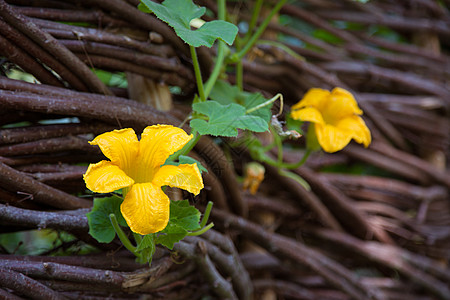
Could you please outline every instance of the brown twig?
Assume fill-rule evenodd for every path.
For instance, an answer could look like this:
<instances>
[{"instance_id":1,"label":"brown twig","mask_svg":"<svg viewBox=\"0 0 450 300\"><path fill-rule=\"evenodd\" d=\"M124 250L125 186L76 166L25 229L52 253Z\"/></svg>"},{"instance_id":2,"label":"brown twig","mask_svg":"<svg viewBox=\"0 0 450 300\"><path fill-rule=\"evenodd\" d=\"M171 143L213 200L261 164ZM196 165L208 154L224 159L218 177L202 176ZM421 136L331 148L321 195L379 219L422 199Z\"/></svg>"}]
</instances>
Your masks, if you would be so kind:
<instances>
[{"instance_id":1,"label":"brown twig","mask_svg":"<svg viewBox=\"0 0 450 300\"><path fill-rule=\"evenodd\" d=\"M195 149L210 167L215 174L222 180L224 187L230 195L229 199L232 209L240 215L247 216L248 210L246 202L242 198L241 192L237 183L236 176L233 169L231 167L229 162L226 158L224 152L209 138L203 136L196 145Z\"/></svg>"},{"instance_id":2,"label":"brown twig","mask_svg":"<svg viewBox=\"0 0 450 300\"><path fill-rule=\"evenodd\" d=\"M0 46L1 44L0 52L3 56L7 57L10 61L16 64L22 68L27 72L34 76L43 83L57 86L62 87L63 85L51 72L40 64L31 56L27 53L21 49L17 47L8 40L1 35L0 36Z\"/></svg>"},{"instance_id":3,"label":"brown twig","mask_svg":"<svg viewBox=\"0 0 450 300\"><path fill-rule=\"evenodd\" d=\"M88 123L77 124L72 124L42 125L4 129L0 129L0 145L9 144L24 143L38 140L47 139L72 135L88 134L89 133L97 134L111 130L112 126L100 123Z\"/></svg>"},{"instance_id":4,"label":"brown twig","mask_svg":"<svg viewBox=\"0 0 450 300\"><path fill-rule=\"evenodd\" d=\"M0 28L4 36L31 56L36 59L44 65L53 70L73 87L81 91L87 91L87 88L73 73L57 60L25 35L18 31L13 28L6 23L0 20ZM30 68L29 66L24 65L21 67ZM60 84L56 86L63 86Z\"/></svg>"},{"instance_id":5,"label":"brown twig","mask_svg":"<svg viewBox=\"0 0 450 300\"><path fill-rule=\"evenodd\" d=\"M215 209L212 213L213 218L219 221L224 226L239 230L241 234L249 238L256 243L278 256L289 259L299 264L307 266L319 274L336 287L343 290L354 299L364 299L379 298L375 291L371 291L366 287L361 285L351 272L337 262L290 238L274 233L270 233L259 226L242 218Z\"/></svg>"},{"instance_id":6,"label":"brown twig","mask_svg":"<svg viewBox=\"0 0 450 300\"><path fill-rule=\"evenodd\" d=\"M74 136L63 137L46 139L30 142L4 146L0 146L0 156L10 156L30 154L35 154L57 152L61 151L76 150L80 150L84 152L88 152L97 151L96 149L89 145L86 139Z\"/></svg>"},{"instance_id":7,"label":"brown twig","mask_svg":"<svg viewBox=\"0 0 450 300\"><path fill-rule=\"evenodd\" d=\"M275 290L277 294L283 297L288 297L294 299L301 299L312 300L317 299L316 295L312 292L310 290L299 287L299 285L288 281L269 279L258 279L254 281L255 289L258 290L262 290L270 288Z\"/></svg>"},{"instance_id":8,"label":"brown twig","mask_svg":"<svg viewBox=\"0 0 450 300\"><path fill-rule=\"evenodd\" d=\"M90 207L93 205L90 201L79 198L48 186L33 179L24 173L16 170L0 162L0 182L1 186L13 191L19 191L30 194L35 201L46 204L50 206L65 209L69 209Z\"/></svg>"},{"instance_id":9,"label":"brown twig","mask_svg":"<svg viewBox=\"0 0 450 300\"><path fill-rule=\"evenodd\" d=\"M114 101L87 101L87 99L79 99L75 97L68 99L61 99L60 97L44 96L27 93L18 93L6 91L0 92L0 106L10 108L54 114L61 114L98 119L111 124L127 126L135 126L139 128L143 128L152 124L179 124L177 120L144 104L136 103L130 106L127 100L118 98Z\"/></svg>"},{"instance_id":10,"label":"brown twig","mask_svg":"<svg viewBox=\"0 0 450 300\"><path fill-rule=\"evenodd\" d=\"M23 261L31 261L44 263L45 262L49 262L66 265L76 266L80 266L88 268L121 271L123 272L128 271L135 271L143 266L135 262L134 256L132 256L129 252L123 251L119 251L113 254L109 253L102 253L95 255L84 255L82 260L79 256L32 256L10 255L0 255L0 260ZM156 252L153 261L156 265L162 254Z\"/></svg>"},{"instance_id":11,"label":"brown twig","mask_svg":"<svg viewBox=\"0 0 450 300\"><path fill-rule=\"evenodd\" d=\"M0 222L10 225L37 228L49 228L65 230L69 232L79 230L88 231L88 226L87 219L84 215L80 216L61 213L51 212L35 211L17 208L12 206L0 205Z\"/></svg>"},{"instance_id":12,"label":"brown twig","mask_svg":"<svg viewBox=\"0 0 450 300\"><path fill-rule=\"evenodd\" d=\"M75 5L71 6L69 9L47 8L43 10L39 7L33 7L19 6L15 7L17 12L26 16L30 18L36 18L56 21L65 22L83 22L90 23L101 26L106 26L123 27L128 25L127 23L119 19L113 17L97 9L87 10L85 9L81 10Z\"/></svg>"},{"instance_id":13,"label":"brown twig","mask_svg":"<svg viewBox=\"0 0 450 300\"><path fill-rule=\"evenodd\" d=\"M57 40L47 33L43 31L25 17L19 14L3 0L0 0L0 16L8 23L29 37L52 55L58 58L69 69L93 91L99 93L108 95L112 94L100 80L99 78L92 73L87 66L82 63L68 50L57 42Z\"/></svg>"},{"instance_id":14,"label":"brown twig","mask_svg":"<svg viewBox=\"0 0 450 300\"><path fill-rule=\"evenodd\" d=\"M425 184L430 182L428 175L421 172L409 164L386 156L380 153L377 153L373 150L369 149L365 149L359 146L349 145L343 150L346 154L355 159L361 160L374 165L381 168L408 179Z\"/></svg>"},{"instance_id":15,"label":"brown twig","mask_svg":"<svg viewBox=\"0 0 450 300\"><path fill-rule=\"evenodd\" d=\"M0 282L1 286L14 290L17 294L22 294L33 299L51 300L55 300L66 299L66 298L44 285L22 274L7 268L0 268Z\"/></svg>"},{"instance_id":16,"label":"brown twig","mask_svg":"<svg viewBox=\"0 0 450 300\"><path fill-rule=\"evenodd\" d=\"M73 40L61 40L59 42L73 52L82 54L86 53L96 55L104 56L118 59L130 62L150 68L171 72L178 72L183 76L193 80L193 76L191 72L181 65L179 61L175 58L164 58L147 54L137 53L136 52L123 47L115 46L97 42L92 42Z\"/></svg>"},{"instance_id":17,"label":"brown twig","mask_svg":"<svg viewBox=\"0 0 450 300\"><path fill-rule=\"evenodd\" d=\"M152 39L150 42L144 42L119 33L114 33L102 30L71 25L39 19L33 19L33 22L42 28L56 38L61 39L71 39L76 40L97 42L102 43L125 47L129 49L137 50L141 52L162 57L171 57L175 56L174 49L169 45L152 43Z\"/></svg>"},{"instance_id":18,"label":"brown twig","mask_svg":"<svg viewBox=\"0 0 450 300\"><path fill-rule=\"evenodd\" d=\"M212 260L218 267L221 270L227 274L230 278L237 295L239 299L246 300L252 299L253 291L252 284L250 277L241 260L231 240L227 237L213 230L209 230L208 232L202 235L202 237L188 237L186 241L193 244L204 242L208 253Z\"/></svg>"},{"instance_id":19,"label":"brown twig","mask_svg":"<svg viewBox=\"0 0 450 300\"><path fill-rule=\"evenodd\" d=\"M321 237L339 244L362 254L372 260L383 264L397 270L414 281L432 292L441 299L450 299L450 291L447 284L436 279L427 274L426 270L431 270L438 273L447 283L450 279L450 273L442 268L436 263L427 258L412 254L398 248L387 245L383 245L375 242L368 242L364 243L348 235L342 233L340 234L324 230L320 230L316 233ZM421 260L420 266L426 271L419 270L408 264L415 260Z\"/></svg>"},{"instance_id":20,"label":"brown twig","mask_svg":"<svg viewBox=\"0 0 450 300\"><path fill-rule=\"evenodd\" d=\"M203 241L198 241L193 244L187 243L183 241L178 242L180 243L175 244L174 249L180 253L183 256L194 261L202 274L209 283L214 293L222 299L238 299L230 283L222 277L216 268L211 260L210 256L206 253L207 249Z\"/></svg>"},{"instance_id":21,"label":"brown twig","mask_svg":"<svg viewBox=\"0 0 450 300\"><path fill-rule=\"evenodd\" d=\"M293 179L280 175L277 168L273 167L274 166L264 165L271 177L273 177L278 181L294 195L298 199L305 202L306 205L316 214L319 221L321 223L325 226L333 229L337 231L343 231L342 227L327 207L323 203L319 197L315 194L307 191L297 182Z\"/></svg>"},{"instance_id":22,"label":"brown twig","mask_svg":"<svg viewBox=\"0 0 450 300\"><path fill-rule=\"evenodd\" d=\"M317 11L318 15L327 19L342 20L364 24L374 24L387 26L397 30L416 31L421 31L434 32L446 37L450 37L449 23L445 20L434 20L419 18L412 18L410 15L407 19L400 16L394 16L384 15L380 17L364 13L357 12L331 11L327 11Z\"/></svg>"}]
</instances>

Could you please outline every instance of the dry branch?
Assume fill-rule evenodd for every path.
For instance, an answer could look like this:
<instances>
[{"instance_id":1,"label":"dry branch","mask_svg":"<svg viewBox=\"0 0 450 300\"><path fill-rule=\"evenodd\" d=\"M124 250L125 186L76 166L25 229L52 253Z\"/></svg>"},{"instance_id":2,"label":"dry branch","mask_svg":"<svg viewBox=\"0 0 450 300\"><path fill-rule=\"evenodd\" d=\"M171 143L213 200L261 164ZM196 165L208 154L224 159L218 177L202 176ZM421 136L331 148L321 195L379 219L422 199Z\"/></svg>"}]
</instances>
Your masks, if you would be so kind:
<instances>
[{"instance_id":1,"label":"dry branch","mask_svg":"<svg viewBox=\"0 0 450 300\"><path fill-rule=\"evenodd\" d=\"M52 55L58 58L81 79L92 91L107 95L111 94L104 84L82 63L68 50L60 45L52 36L42 31L33 23L28 20L23 16L14 11L15 10L3 0L0 3L0 16L8 23L13 25L24 34L28 36Z\"/></svg>"},{"instance_id":2,"label":"dry branch","mask_svg":"<svg viewBox=\"0 0 450 300\"><path fill-rule=\"evenodd\" d=\"M219 143L202 137L193 154L208 170L204 175L205 190L191 202L200 207L210 200L216 203L213 213L215 229L199 237L188 238L175 246L187 263L178 265L159 247L151 268L139 265L114 242L108 246L97 243L89 236L85 213L89 210L51 211L47 209L73 209L91 206L91 201L73 196L87 194L82 178L88 164L103 159L98 149L86 143L96 135L117 128L132 127L138 132L150 124L170 124L178 126L191 110L186 101L193 98L193 72L187 45L179 39L168 25L137 9L138 0L7 1L0 1L0 52L4 57L0 65L0 125L9 128L0 128L0 203L1 232L48 228L72 233L77 239L97 247L101 253L87 256L50 257L58 248L52 249L43 256L0 255L1 280L0 298L36 297L41 290L45 298L57 297L96 299L136 299L144 297L174 299L199 299L205 296L235 299L248 299L268 296L304 299L448 299L450 232L449 176L446 160L450 159L449 104L449 1L374 1L364 4L349 0L328 1L306 0L283 7L279 21L269 25L269 30L279 35L281 44L258 44L244 60L244 89L270 97L280 92L284 95L285 115L310 87L332 88L338 86L351 90L364 112L364 118L372 133L373 143L367 150L355 144L336 154L315 153L305 166L294 171L309 182L313 191L306 191L296 182L278 174L276 168L267 166L266 178L255 196L241 190L240 177L249 158L244 147L236 148L227 139ZM91 66L113 72L131 72L181 88L181 93L173 96L178 102L170 112L162 112L130 100L126 88L105 87L90 70ZM227 8L240 23L250 21L252 2L238 3L230 1ZM204 79L212 70L214 49L200 48L198 52ZM284 152L285 162L298 162L305 140L285 141L292 148ZM45 84L33 84L6 78L11 68L24 70ZM196 1L207 7L217 15L217 4L209 0ZM71 124L41 125L54 119ZM236 79L232 70L226 77L233 84ZM84 23L80 27L59 22Z\"/></svg>"}]
</instances>

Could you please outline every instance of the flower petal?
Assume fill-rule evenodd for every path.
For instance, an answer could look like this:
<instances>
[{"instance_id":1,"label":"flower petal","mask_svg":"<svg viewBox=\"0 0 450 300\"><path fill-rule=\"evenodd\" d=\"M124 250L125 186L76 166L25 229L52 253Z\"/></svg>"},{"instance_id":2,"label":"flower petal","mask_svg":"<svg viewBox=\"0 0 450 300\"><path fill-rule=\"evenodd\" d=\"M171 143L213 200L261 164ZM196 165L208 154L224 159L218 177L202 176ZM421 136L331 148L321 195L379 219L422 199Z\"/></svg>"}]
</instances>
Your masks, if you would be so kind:
<instances>
[{"instance_id":1,"label":"flower petal","mask_svg":"<svg viewBox=\"0 0 450 300\"><path fill-rule=\"evenodd\" d=\"M371 135L370 131L361 117L354 115L354 116L346 118L340 121L336 126L341 129L352 133L352 138L357 142L364 145L366 148L371 142Z\"/></svg>"},{"instance_id":2,"label":"flower petal","mask_svg":"<svg viewBox=\"0 0 450 300\"><path fill-rule=\"evenodd\" d=\"M336 125L338 121L346 117L351 116L355 114L360 115L364 112L359 108L355 99L351 93L339 87L333 89L327 101L323 111L322 111L325 122L330 123Z\"/></svg>"},{"instance_id":3,"label":"flower petal","mask_svg":"<svg viewBox=\"0 0 450 300\"><path fill-rule=\"evenodd\" d=\"M199 170L197 164L184 164L177 166L169 165L165 165L161 167L155 175L152 183L159 186L167 185L171 187L177 187L188 191L193 194L197 195L204 186L202 178Z\"/></svg>"},{"instance_id":4,"label":"flower petal","mask_svg":"<svg viewBox=\"0 0 450 300\"><path fill-rule=\"evenodd\" d=\"M308 107L301 109L297 110L293 110L291 113L291 117L294 119L303 121L307 121L320 124L324 124L324 121L320 111L313 107Z\"/></svg>"},{"instance_id":5,"label":"flower petal","mask_svg":"<svg viewBox=\"0 0 450 300\"><path fill-rule=\"evenodd\" d=\"M183 129L169 125L153 125L145 128L142 134L140 145L139 158L142 168L149 169L154 169L160 167L170 155L179 150L194 136L192 135L188 135Z\"/></svg>"},{"instance_id":6,"label":"flower petal","mask_svg":"<svg viewBox=\"0 0 450 300\"><path fill-rule=\"evenodd\" d=\"M165 195L161 188L150 183L144 183L140 184L134 184L126 196L121 206L121 212L127 223L132 231L139 234L144 235L161 231L167 226L169 218L169 213L170 201L167 195Z\"/></svg>"},{"instance_id":7,"label":"flower petal","mask_svg":"<svg viewBox=\"0 0 450 300\"><path fill-rule=\"evenodd\" d=\"M100 193L108 193L132 185L134 182L134 180L126 175L119 167L108 161L102 161L95 164L90 164L86 172L83 177L86 183L87 188L92 191Z\"/></svg>"},{"instance_id":8,"label":"flower petal","mask_svg":"<svg viewBox=\"0 0 450 300\"><path fill-rule=\"evenodd\" d=\"M138 152L139 143L137 139L136 135L133 129L128 128L126 129L116 130L109 132L104 133L96 137L90 144L94 145L98 145L105 156L109 158L113 163L123 170L127 170L133 165Z\"/></svg>"},{"instance_id":9,"label":"flower petal","mask_svg":"<svg viewBox=\"0 0 450 300\"><path fill-rule=\"evenodd\" d=\"M300 109L304 107L310 106L316 108L320 111L324 108L326 101L326 100L330 94L331 93L327 90L322 89L318 88L312 88L308 90L308 91L304 96L301 101L300 101L291 108L292 110L296 109Z\"/></svg>"},{"instance_id":10,"label":"flower petal","mask_svg":"<svg viewBox=\"0 0 450 300\"><path fill-rule=\"evenodd\" d=\"M340 150L344 148L350 141L352 136L351 132L344 130L328 124L325 125L315 124L315 132L320 145L325 152L332 153Z\"/></svg>"}]
</instances>

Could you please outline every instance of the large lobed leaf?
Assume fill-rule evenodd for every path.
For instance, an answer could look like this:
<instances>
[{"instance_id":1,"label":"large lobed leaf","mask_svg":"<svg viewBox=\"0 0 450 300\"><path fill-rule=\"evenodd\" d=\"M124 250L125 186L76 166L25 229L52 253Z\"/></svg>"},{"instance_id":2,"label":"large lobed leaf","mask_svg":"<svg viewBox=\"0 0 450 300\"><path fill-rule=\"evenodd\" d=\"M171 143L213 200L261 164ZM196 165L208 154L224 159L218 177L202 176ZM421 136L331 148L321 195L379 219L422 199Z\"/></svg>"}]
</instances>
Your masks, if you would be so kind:
<instances>
[{"instance_id":1,"label":"large lobed leaf","mask_svg":"<svg viewBox=\"0 0 450 300\"><path fill-rule=\"evenodd\" d=\"M145 12L152 12L160 19L165 22L174 29L177 35L188 44L195 47L203 46L212 47L212 46L216 39L220 39L230 45L232 44L237 34L238 29L234 24L220 20L216 20L207 22L197 30L192 30L190 26L191 20L202 17L206 11L206 8L197 6L190 0L167 0L160 4L153 2L150 0L141 0L140 9Z\"/></svg>"},{"instance_id":2,"label":"large lobed leaf","mask_svg":"<svg viewBox=\"0 0 450 300\"><path fill-rule=\"evenodd\" d=\"M111 223L110 217L109 217L111 213L114 213L120 225L125 227L127 224L120 211L120 204L124 201L120 196L113 195L109 197L99 198L94 198L94 204L91 212L87 213L86 215L88 219L89 229L89 234L93 237L99 242L103 243L107 243L111 242L114 238L116 233Z\"/></svg>"},{"instance_id":3,"label":"large lobed leaf","mask_svg":"<svg viewBox=\"0 0 450 300\"><path fill-rule=\"evenodd\" d=\"M238 86L231 86L227 81L218 80L215 84L210 94L210 98L218 102L223 105L232 103L236 103L244 106L246 110L251 109L267 101L260 93L251 93L239 90ZM271 121L271 110L272 104L270 104L248 114L251 115L260 117L267 122Z\"/></svg>"},{"instance_id":4,"label":"large lobed leaf","mask_svg":"<svg viewBox=\"0 0 450 300\"><path fill-rule=\"evenodd\" d=\"M238 129L247 129L256 132L263 132L268 130L268 122L258 116L246 114L246 109L244 106L234 103L226 105L222 105L215 101L207 101L193 104L193 110L206 116L207 116L208 120L198 119L191 120L190 126L202 135L206 135L234 137L238 134Z\"/></svg>"}]
</instances>

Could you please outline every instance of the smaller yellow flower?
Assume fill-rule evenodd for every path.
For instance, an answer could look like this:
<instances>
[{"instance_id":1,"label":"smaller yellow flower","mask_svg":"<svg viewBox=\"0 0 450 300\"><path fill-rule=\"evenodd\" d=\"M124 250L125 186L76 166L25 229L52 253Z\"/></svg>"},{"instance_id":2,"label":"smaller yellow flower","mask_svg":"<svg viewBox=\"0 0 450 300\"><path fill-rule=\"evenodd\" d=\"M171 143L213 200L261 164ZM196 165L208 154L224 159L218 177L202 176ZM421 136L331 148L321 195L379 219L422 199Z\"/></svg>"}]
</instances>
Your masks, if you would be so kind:
<instances>
[{"instance_id":1,"label":"smaller yellow flower","mask_svg":"<svg viewBox=\"0 0 450 300\"><path fill-rule=\"evenodd\" d=\"M310 89L305 95L303 99L292 107L291 117L296 120L307 121L311 122L314 127L314 131L318 141L323 150L330 153L338 151L342 149L353 139L366 147L371 143L371 135L369 130L362 118L359 116L363 114L356 101L351 93L341 88L337 87L330 92L326 90L315 88Z\"/></svg>"},{"instance_id":2,"label":"smaller yellow flower","mask_svg":"<svg viewBox=\"0 0 450 300\"><path fill-rule=\"evenodd\" d=\"M107 193L122 189L125 197L121 207L122 214L130 228L134 232L144 235L161 231L166 227L169 219L169 209L170 201L167 195L162 191L161 187L166 185L183 189L197 195L203 187L202 177L196 164L183 164L178 166L168 165L162 166L169 156L183 147L193 136L187 134L182 129L168 125L154 125L145 128L139 141L133 129L128 128L105 133L96 137L90 144L99 146L101 150L110 161L104 160L95 164L90 164L84 178L87 188L97 193Z\"/></svg>"}]
</instances>

